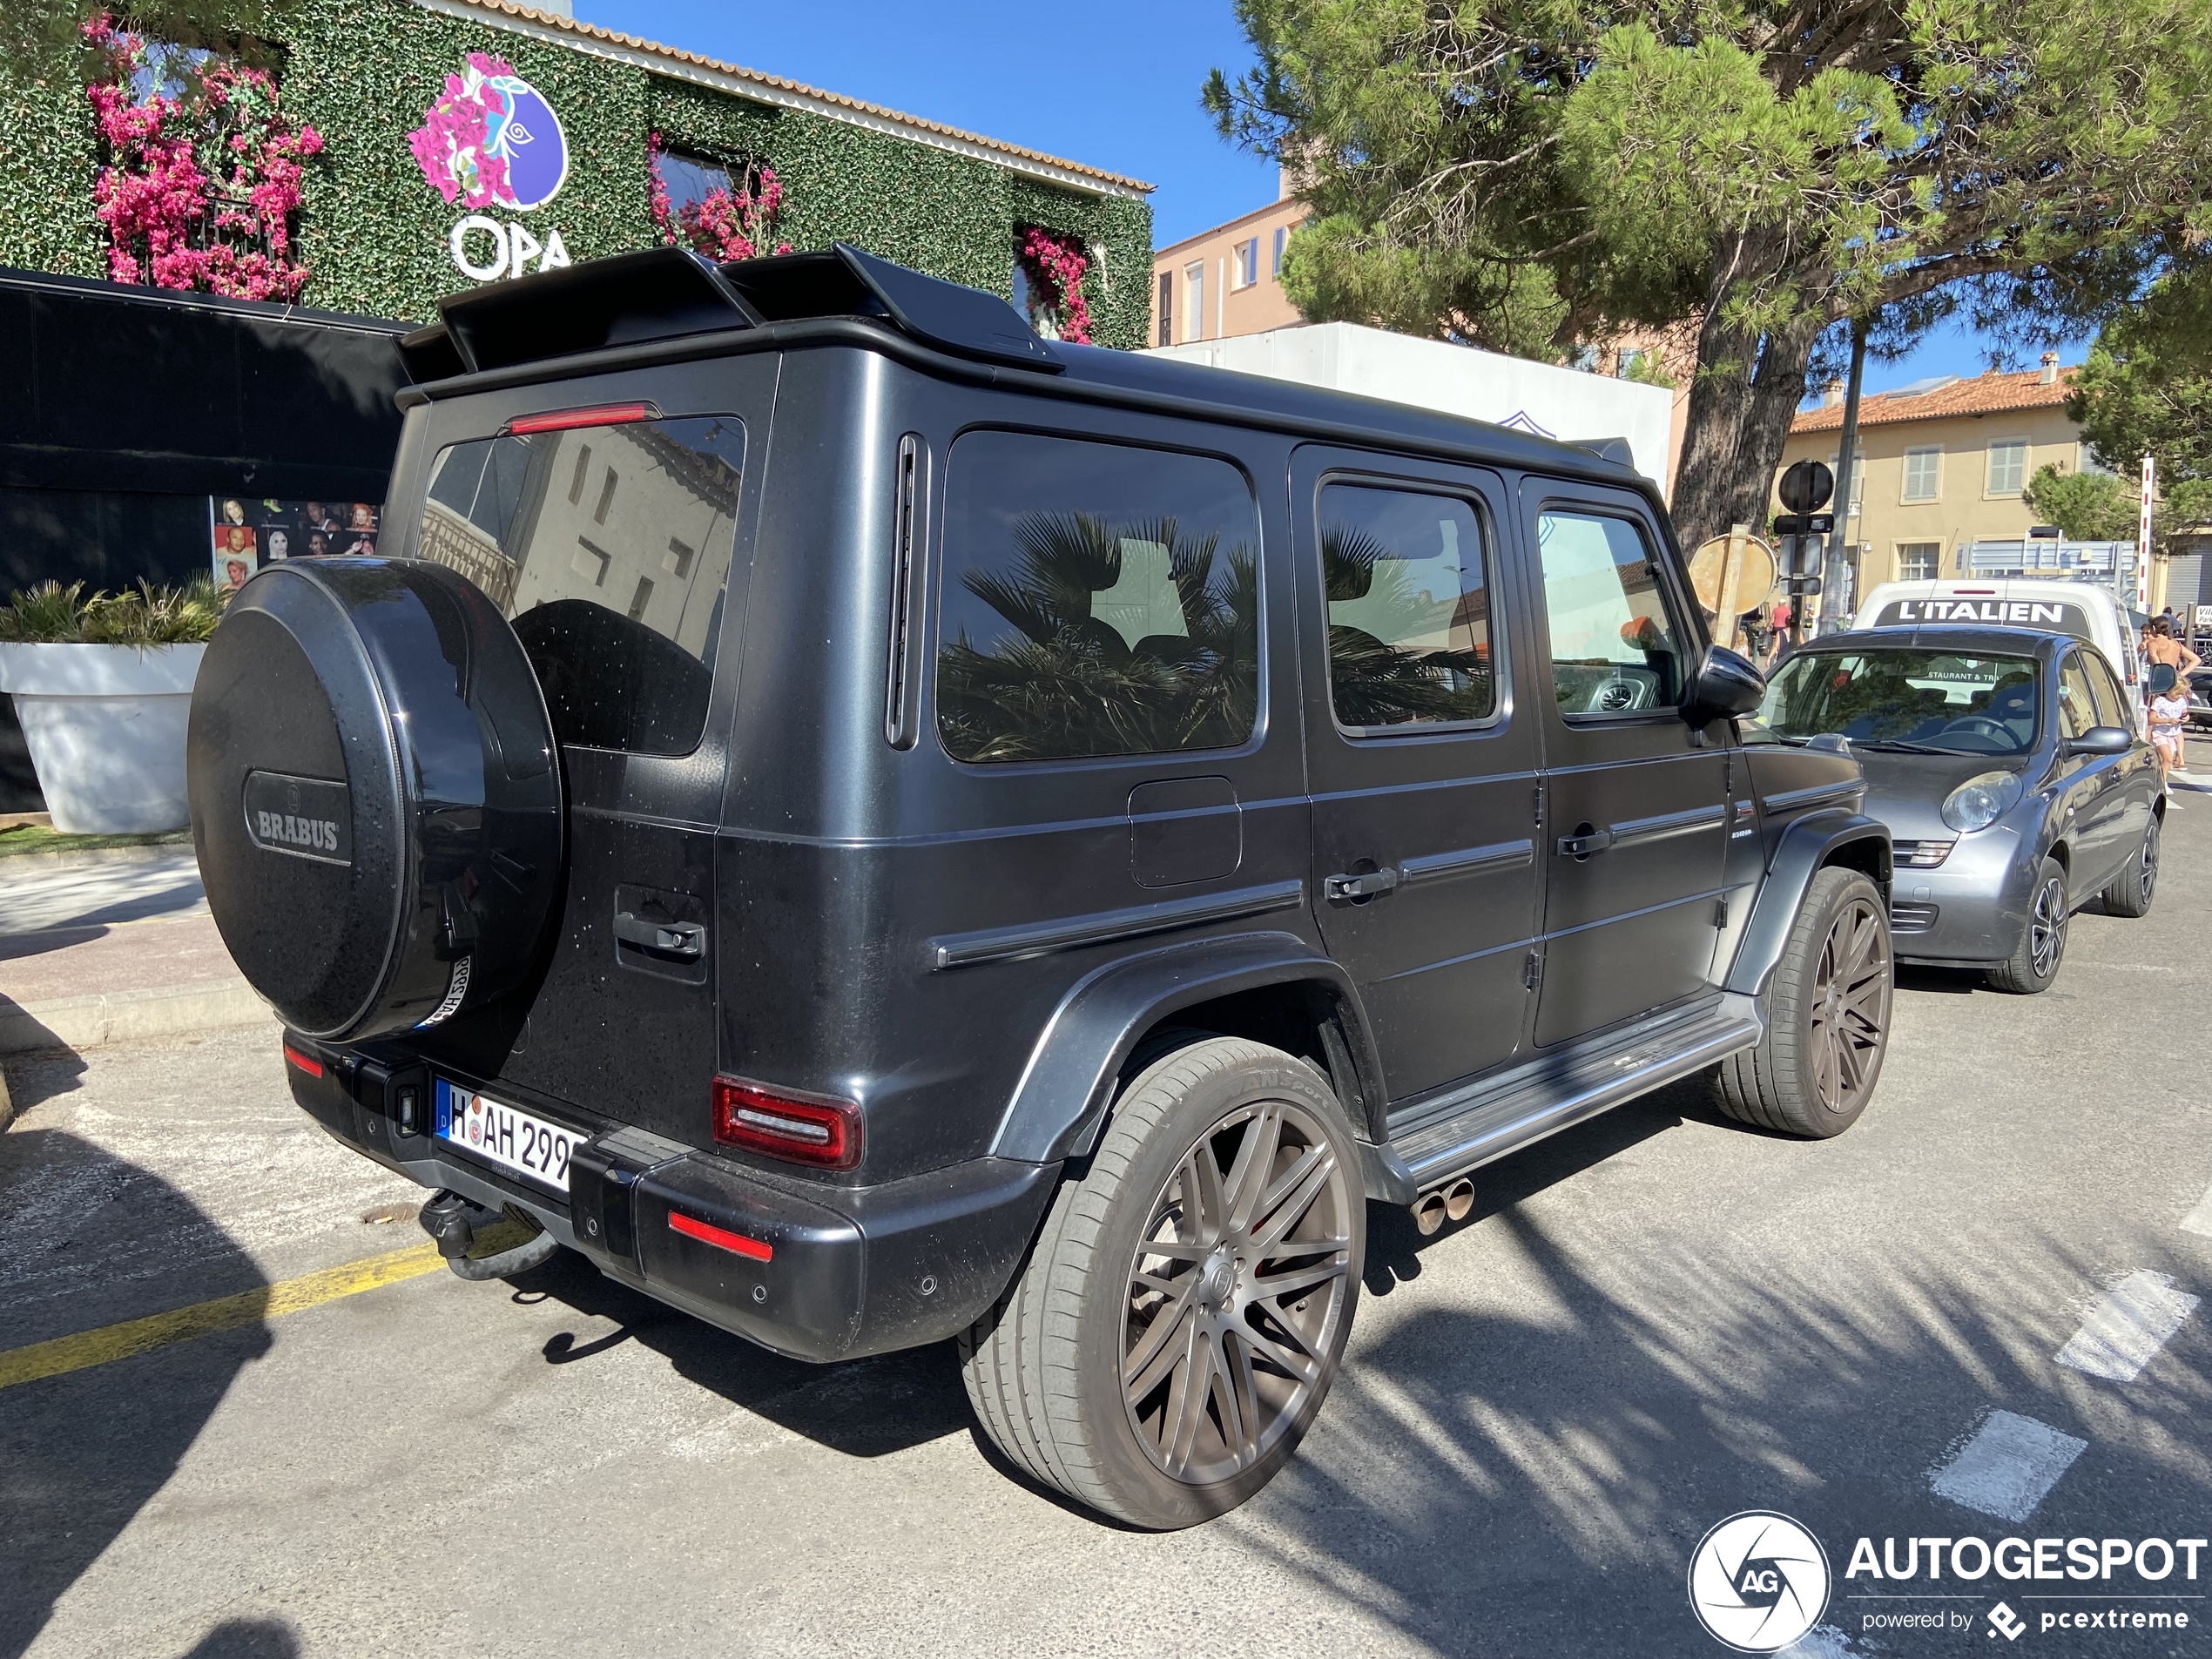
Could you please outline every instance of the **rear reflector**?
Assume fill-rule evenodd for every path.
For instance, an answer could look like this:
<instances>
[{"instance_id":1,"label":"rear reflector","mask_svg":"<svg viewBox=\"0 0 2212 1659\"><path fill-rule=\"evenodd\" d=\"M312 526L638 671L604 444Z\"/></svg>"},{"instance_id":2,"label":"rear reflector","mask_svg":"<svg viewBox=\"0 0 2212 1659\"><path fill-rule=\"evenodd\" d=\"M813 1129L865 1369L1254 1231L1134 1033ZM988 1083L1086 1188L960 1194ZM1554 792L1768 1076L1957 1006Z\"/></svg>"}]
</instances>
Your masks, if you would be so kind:
<instances>
[{"instance_id":1,"label":"rear reflector","mask_svg":"<svg viewBox=\"0 0 2212 1659\"><path fill-rule=\"evenodd\" d=\"M667 1220L671 1230L713 1246L751 1259L765 1262L772 1258L772 1247L769 1244L671 1211Z\"/></svg>"},{"instance_id":2,"label":"rear reflector","mask_svg":"<svg viewBox=\"0 0 2212 1659\"><path fill-rule=\"evenodd\" d=\"M715 1079L713 1096L714 1135L718 1142L788 1160L833 1169L852 1169L860 1161L861 1120L859 1107L851 1101L776 1090L736 1078L723 1076Z\"/></svg>"},{"instance_id":3,"label":"rear reflector","mask_svg":"<svg viewBox=\"0 0 2212 1659\"><path fill-rule=\"evenodd\" d=\"M523 415L509 420L502 430L510 435L658 420L661 412L651 402L638 401Z\"/></svg>"},{"instance_id":4,"label":"rear reflector","mask_svg":"<svg viewBox=\"0 0 2212 1659\"><path fill-rule=\"evenodd\" d=\"M325 1075L325 1067L321 1062L287 1044L282 1049L284 1057L287 1062L312 1076L320 1078Z\"/></svg>"}]
</instances>

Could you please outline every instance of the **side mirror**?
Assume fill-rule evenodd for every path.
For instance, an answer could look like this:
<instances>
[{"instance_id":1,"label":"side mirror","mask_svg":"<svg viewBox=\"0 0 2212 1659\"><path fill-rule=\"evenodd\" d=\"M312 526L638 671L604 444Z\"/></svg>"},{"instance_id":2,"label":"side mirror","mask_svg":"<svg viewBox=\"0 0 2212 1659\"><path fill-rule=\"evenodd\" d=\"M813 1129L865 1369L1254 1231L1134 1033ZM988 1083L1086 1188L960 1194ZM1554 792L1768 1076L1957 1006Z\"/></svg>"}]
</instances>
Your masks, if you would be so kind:
<instances>
[{"instance_id":1,"label":"side mirror","mask_svg":"<svg viewBox=\"0 0 2212 1659\"><path fill-rule=\"evenodd\" d=\"M2066 740L2063 745L2064 753L2068 756L2112 756L2126 753L2132 746L2134 740L2132 734L2124 728L2112 725L2099 725L2091 728L2080 737Z\"/></svg>"},{"instance_id":2,"label":"side mirror","mask_svg":"<svg viewBox=\"0 0 2212 1659\"><path fill-rule=\"evenodd\" d=\"M1768 685L1763 674L1748 658L1725 647L1708 644L1689 678L1682 705L1684 718L1699 726L1716 718L1742 717L1756 712L1764 702Z\"/></svg>"}]
</instances>

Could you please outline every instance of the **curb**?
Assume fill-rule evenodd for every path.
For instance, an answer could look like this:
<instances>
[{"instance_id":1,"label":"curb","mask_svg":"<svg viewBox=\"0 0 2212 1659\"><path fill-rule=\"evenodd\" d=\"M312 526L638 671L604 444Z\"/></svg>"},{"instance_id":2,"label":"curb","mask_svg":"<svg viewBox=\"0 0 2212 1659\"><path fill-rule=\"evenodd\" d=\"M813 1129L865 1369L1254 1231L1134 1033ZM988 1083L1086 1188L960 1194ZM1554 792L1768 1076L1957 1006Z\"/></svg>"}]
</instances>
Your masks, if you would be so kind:
<instances>
[{"instance_id":1,"label":"curb","mask_svg":"<svg viewBox=\"0 0 2212 1659\"><path fill-rule=\"evenodd\" d=\"M19 1055L60 1049L79 1051L103 1045L266 1022L274 1018L270 1009L241 977L179 987L94 995L18 1005L0 996L0 1055Z\"/></svg>"},{"instance_id":2,"label":"curb","mask_svg":"<svg viewBox=\"0 0 2212 1659\"><path fill-rule=\"evenodd\" d=\"M14 872L31 872L101 864L151 861L180 854L195 856L194 844L189 840L115 847L0 853L0 876Z\"/></svg>"}]
</instances>

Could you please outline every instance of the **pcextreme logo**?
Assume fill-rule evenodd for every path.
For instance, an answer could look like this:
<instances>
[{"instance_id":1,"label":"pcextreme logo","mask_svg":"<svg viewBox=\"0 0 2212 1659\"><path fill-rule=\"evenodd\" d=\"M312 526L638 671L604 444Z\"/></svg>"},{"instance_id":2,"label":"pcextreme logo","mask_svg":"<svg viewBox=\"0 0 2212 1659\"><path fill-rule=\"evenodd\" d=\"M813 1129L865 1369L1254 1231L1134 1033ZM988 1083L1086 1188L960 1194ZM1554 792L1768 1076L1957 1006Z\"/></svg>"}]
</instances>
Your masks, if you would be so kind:
<instances>
[{"instance_id":1,"label":"pcextreme logo","mask_svg":"<svg viewBox=\"0 0 2212 1659\"><path fill-rule=\"evenodd\" d=\"M1793 1519L1774 1512L1748 1511L1728 1517L1707 1533L1691 1556L1688 1588L1692 1608L1709 1634L1737 1652L1774 1654L1802 1638L1818 1622L1828 1605L1832 1575L1824 1548L1811 1533Z\"/></svg>"}]
</instances>

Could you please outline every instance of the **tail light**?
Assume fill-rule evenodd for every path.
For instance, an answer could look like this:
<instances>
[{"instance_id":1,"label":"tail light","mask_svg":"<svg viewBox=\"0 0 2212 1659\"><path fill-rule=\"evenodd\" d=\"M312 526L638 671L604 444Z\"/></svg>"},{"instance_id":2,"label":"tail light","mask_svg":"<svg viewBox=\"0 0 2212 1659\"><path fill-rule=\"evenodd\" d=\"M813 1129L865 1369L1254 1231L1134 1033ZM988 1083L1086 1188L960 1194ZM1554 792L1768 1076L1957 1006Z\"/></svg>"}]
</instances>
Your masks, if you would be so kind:
<instances>
[{"instance_id":1,"label":"tail light","mask_svg":"<svg viewBox=\"0 0 2212 1659\"><path fill-rule=\"evenodd\" d=\"M718 1076L713 1086L714 1136L718 1142L776 1157L828 1169L846 1170L858 1166L861 1148L861 1119L859 1107L851 1101L777 1089L730 1076Z\"/></svg>"},{"instance_id":2,"label":"tail light","mask_svg":"<svg viewBox=\"0 0 2212 1659\"><path fill-rule=\"evenodd\" d=\"M525 415L512 418L501 428L505 435L520 435L583 428L658 420L660 411L651 402L637 401Z\"/></svg>"}]
</instances>

